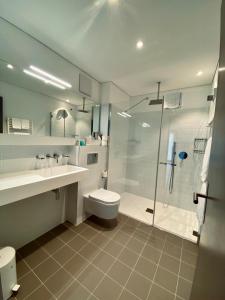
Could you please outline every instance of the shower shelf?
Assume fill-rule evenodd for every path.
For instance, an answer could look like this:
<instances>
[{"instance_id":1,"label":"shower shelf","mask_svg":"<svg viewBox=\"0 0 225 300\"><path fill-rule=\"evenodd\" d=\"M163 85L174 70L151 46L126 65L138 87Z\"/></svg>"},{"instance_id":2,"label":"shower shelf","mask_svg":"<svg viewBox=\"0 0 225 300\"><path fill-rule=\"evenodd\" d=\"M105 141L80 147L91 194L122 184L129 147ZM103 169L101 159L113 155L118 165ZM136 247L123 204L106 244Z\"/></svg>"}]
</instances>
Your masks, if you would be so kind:
<instances>
[{"instance_id":1,"label":"shower shelf","mask_svg":"<svg viewBox=\"0 0 225 300\"><path fill-rule=\"evenodd\" d=\"M193 152L197 154L204 154L205 152L206 145L207 143L207 139L205 138L195 138L194 141L194 147Z\"/></svg>"}]
</instances>

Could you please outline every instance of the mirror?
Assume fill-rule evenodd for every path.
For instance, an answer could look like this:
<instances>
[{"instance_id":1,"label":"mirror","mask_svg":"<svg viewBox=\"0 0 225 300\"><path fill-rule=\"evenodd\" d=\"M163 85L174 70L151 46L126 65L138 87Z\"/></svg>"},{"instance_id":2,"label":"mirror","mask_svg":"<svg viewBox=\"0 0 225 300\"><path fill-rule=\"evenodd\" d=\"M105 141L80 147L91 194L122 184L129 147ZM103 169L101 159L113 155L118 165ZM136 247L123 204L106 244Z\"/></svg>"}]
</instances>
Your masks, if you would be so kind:
<instances>
[{"instance_id":1,"label":"mirror","mask_svg":"<svg viewBox=\"0 0 225 300\"><path fill-rule=\"evenodd\" d=\"M0 96L3 100L3 106L2 119L4 133L30 134L42 136L60 136L73 137L77 135L82 136L92 135L92 108L99 102L100 96L100 84L94 79L87 75L67 60L38 41L11 24L0 18L0 38L1 42L0 53ZM85 98L85 107L82 106ZM81 110L87 110L86 114Z\"/></svg>"}]
</instances>

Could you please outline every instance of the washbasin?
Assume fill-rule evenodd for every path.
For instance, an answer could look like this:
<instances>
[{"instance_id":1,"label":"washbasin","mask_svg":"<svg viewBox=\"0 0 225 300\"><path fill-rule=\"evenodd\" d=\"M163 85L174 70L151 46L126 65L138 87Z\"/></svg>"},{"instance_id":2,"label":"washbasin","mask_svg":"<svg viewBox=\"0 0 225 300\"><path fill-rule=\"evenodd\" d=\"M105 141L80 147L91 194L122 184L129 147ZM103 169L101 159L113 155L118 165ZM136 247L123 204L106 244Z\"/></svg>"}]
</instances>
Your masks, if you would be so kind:
<instances>
[{"instance_id":1,"label":"washbasin","mask_svg":"<svg viewBox=\"0 0 225 300\"><path fill-rule=\"evenodd\" d=\"M5 173L0 175L0 206L2 206L14 202L36 195L59 188L73 183L78 182L83 179L89 169L71 165L62 165L64 166L59 166L47 168L18 172Z\"/></svg>"},{"instance_id":2,"label":"washbasin","mask_svg":"<svg viewBox=\"0 0 225 300\"><path fill-rule=\"evenodd\" d=\"M37 176L47 177L51 177L60 176L66 174L76 173L84 170L85 169L77 166L69 165L64 165L62 166L58 166L50 168L45 168L37 170Z\"/></svg>"}]
</instances>

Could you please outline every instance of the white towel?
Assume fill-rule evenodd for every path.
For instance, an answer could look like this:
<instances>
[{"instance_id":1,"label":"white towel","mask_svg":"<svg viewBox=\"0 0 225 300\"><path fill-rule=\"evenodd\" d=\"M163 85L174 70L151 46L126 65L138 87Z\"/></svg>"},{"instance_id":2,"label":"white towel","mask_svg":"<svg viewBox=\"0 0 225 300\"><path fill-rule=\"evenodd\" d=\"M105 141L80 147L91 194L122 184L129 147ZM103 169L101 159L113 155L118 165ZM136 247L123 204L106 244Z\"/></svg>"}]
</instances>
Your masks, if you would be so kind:
<instances>
[{"instance_id":1,"label":"white towel","mask_svg":"<svg viewBox=\"0 0 225 300\"><path fill-rule=\"evenodd\" d=\"M205 212L206 200L205 198L199 197L198 200L197 211L198 227L198 231L200 234L203 223ZM200 193L206 195L207 193L208 186L208 182L204 182L201 187Z\"/></svg>"},{"instance_id":2,"label":"white towel","mask_svg":"<svg viewBox=\"0 0 225 300\"><path fill-rule=\"evenodd\" d=\"M208 125L212 125L214 118L215 113L216 99L214 99L214 101L210 103L209 114Z\"/></svg>"},{"instance_id":3,"label":"white towel","mask_svg":"<svg viewBox=\"0 0 225 300\"><path fill-rule=\"evenodd\" d=\"M12 128L15 129L20 129L21 131L21 119L13 118L12 119Z\"/></svg>"},{"instance_id":4,"label":"white towel","mask_svg":"<svg viewBox=\"0 0 225 300\"><path fill-rule=\"evenodd\" d=\"M212 141L212 137L210 137L207 142L207 143L204 155L203 161L201 174L200 176L201 180L203 183L207 181L208 179L208 171L210 158L211 148Z\"/></svg>"},{"instance_id":5,"label":"white towel","mask_svg":"<svg viewBox=\"0 0 225 300\"><path fill-rule=\"evenodd\" d=\"M23 119L22 120L22 129L27 130L31 129L30 128L30 124L29 120Z\"/></svg>"}]
</instances>

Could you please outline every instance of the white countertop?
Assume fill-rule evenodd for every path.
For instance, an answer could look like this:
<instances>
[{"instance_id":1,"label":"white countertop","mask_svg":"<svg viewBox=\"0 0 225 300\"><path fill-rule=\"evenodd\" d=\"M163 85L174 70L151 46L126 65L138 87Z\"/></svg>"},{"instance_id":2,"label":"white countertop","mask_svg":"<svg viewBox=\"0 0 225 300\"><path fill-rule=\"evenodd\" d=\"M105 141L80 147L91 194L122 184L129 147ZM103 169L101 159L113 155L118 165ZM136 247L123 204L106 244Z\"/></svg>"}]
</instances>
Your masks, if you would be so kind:
<instances>
[{"instance_id":1,"label":"white countertop","mask_svg":"<svg viewBox=\"0 0 225 300\"><path fill-rule=\"evenodd\" d=\"M4 173L0 175L0 206L15 202L32 196L36 195L74 183L79 181L83 179L88 170L88 169L75 166L71 165L63 165L50 168L46 168L34 170L16 172Z\"/></svg>"}]
</instances>

